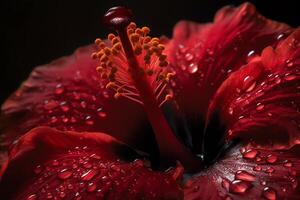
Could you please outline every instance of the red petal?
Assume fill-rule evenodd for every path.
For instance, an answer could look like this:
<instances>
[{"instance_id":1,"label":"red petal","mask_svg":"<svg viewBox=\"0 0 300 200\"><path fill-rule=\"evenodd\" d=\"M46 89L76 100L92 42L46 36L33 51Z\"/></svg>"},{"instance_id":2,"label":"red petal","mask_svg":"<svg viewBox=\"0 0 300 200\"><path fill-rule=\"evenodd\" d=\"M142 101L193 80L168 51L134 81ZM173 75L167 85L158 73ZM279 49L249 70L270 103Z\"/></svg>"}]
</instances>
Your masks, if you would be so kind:
<instances>
[{"instance_id":1,"label":"red petal","mask_svg":"<svg viewBox=\"0 0 300 200\"><path fill-rule=\"evenodd\" d=\"M34 129L23 136L10 152L9 159L7 165L2 169L0 187L0 195L2 199L46 199L49 197L55 198L78 199L142 199L182 199L182 193L176 181L177 175L152 171L140 160L129 162L123 159L136 156L135 152L125 145L105 134L96 132L64 132L45 127Z\"/></svg>"},{"instance_id":2,"label":"red petal","mask_svg":"<svg viewBox=\"0 0 300 200\"><path fill-rule=\"evenodd\" d=\"M246 138L247 142L250 138L257 144L278 149L289 148L296 144L300 144L300 112L299 114L300 104L299 84L300 76L300 45L296 42L300 40L300 29L297 29L294 33L277 45L275 49L268 47L264 49L261 56L254 59L239 70L231 74L227 80L221 85L212 101L209 110L210 112L208 118L217 113L222 122L227 128L229 137L233 137Z\"/></svg>"},{"instance_id":3,"label":"red petal","mask_svg":"<svg viewBox=\"0 0 300 200\"><path fill-rule=\"evenodd\" d=\"M226 157L216 163L212 167L201 173L187 182L185 190L185 199L189 200L194 199L208 200L209 199L224 199L228 200L237 199L241 200L256 199L284 199L295 200L300 198L300 188L298 184L300 180L300 172L299 149L298 152L282 152L243 148L234 147L231 151L226 154Z\"/></svg>"},{"instance_id":4,"label":"red petal","mask_svg":"<svg viewBox=\"0 0 300 200\"><path fill-rule=\"evenodd\" d=\"M101 84L96 70L97 62L91 59L91 54L95 51L95 47L92 45L85 47L79 48L73 55L56 60L49 64L36 68L31 74L28 80L21 86L19 90L6 101L2 107L2 124L6 124L2 131L6 138L5 142L9 144L17 137L35 127L43 125L54 127L61 130L92 131L103 131L115 136L130 144L140 145L142 149L144 145L140 141L141 137L135 135L141 127L145 125L145 116L141 106L135 104L125 99L116 100L109 98L109 94Z\"/></svg>"},{"instance_id":5,"label":"red petal","mask_svg":"<svg viewBox=\"0 0 300 200\"><path fill-rule=\"evenodd\" d=\"M236 8L225 7L216 14L214 22L210 24L199 25L191 22L181 22L176 25L174 32L174 38L167 47L168 55L171 65L177 73L177 77L176 88L179 90L177 94L177 102L188 111L198 114L200 112L203 119L206 114L209 101L219 86L228 76L231 72L240 68L247 60L252 58L254 54L260 53L265 46L277 43L277 37L283 37L279 34L285 33L291 29L287 25L266 19L258 13L253 5L249 3L245 3Z\"/></svg>"}]
</instances>

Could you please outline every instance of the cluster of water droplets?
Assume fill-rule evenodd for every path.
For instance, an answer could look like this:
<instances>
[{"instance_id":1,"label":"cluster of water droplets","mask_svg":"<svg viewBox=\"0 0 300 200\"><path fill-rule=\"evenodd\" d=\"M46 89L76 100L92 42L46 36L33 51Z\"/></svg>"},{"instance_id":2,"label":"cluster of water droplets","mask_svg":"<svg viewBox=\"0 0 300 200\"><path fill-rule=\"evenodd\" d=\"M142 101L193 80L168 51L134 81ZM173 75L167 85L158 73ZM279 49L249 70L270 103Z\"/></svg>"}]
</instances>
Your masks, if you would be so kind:
<instances>
[{"instance_id":1,"label":"cluster of water droplets","mask_svg":"<svg viewBox=\"0 0 300 200\"><path fill-rule=\"evenodd\" d=\"M147 195L154 198L163 192L148 184L156 184L156 186L161 187L167 186L172 188L175 181L171 183L173 174L160 174L158 173L148 174L153 172L149 167L146 161L138 159L130 163L126 163L120 160L113 159L113 160L107 158L111 155L93 153L93 149L86 146L81 147L76 147L68 151L68 154L40 165L38 165L33 169L37 180L31 187L33 192L27 194L25 199L29 200L46 199L53 200L68 199L81 200L90 196L95 196L99 199L107 198L111 195L112 196L124 193L129 196L135 197L139 195L145 195L142 190L144 186L147 188L149 193ZM147 180L147 182L143 182L143 180Z\"/></svg>"}]
</instances>

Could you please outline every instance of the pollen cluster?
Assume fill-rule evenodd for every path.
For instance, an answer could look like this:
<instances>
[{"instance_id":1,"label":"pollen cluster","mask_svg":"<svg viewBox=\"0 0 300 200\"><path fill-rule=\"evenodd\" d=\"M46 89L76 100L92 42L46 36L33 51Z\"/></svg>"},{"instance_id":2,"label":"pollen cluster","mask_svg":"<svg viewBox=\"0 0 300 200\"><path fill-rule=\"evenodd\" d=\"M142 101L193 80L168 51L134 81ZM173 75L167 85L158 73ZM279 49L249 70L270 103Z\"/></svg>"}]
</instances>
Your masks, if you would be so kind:
<instances>
[{"instance_id":1,"label":"pollen cluster","mask_svg":"<svg viewBox=\"0 0 300 200\"><path fill-rule=\"evenodd\" d=\"M151 30L147 27L137 28L136 24L132 22L126 28L128 38L129 38L134 54L138 62L141 76L146 76L149 84L153 90L157 99L161 105L165 102L171 100L173 96L168 86L168 84L175 73L166 68L168 67L167 56L163 52L165 46L161 43L159 38L152 38L148 35ZM142 102L139 98L139 95L136 89L130 73L131 68L128 62L122 43L117 35L110 33L107 38L107 40L96 39L95 42L99 50L91 55L93 59L98 59L100 63L96 70L99 74L101 78L105 83L107 89L111 89L115 92L114 97L118 98L122 96L130 99L142 104Z\"/></svg>"}]
</instances>

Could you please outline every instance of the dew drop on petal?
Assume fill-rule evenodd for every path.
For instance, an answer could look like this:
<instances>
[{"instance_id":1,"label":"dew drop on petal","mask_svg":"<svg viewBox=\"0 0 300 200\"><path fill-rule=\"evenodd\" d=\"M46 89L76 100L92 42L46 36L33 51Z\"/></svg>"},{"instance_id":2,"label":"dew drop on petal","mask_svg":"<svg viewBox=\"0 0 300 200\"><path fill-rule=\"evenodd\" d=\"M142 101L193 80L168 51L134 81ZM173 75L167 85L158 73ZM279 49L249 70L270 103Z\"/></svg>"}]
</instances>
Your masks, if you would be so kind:
<instances>
[{"instance_id":1,"label":"dew drop on petal","mask_svg":"<svg viewBox=\"0 0 300 200\"><path fill-rule=\"evenodd\" d=\"M194 55L190 53L186 53L188 54L185 54L185 60L189 62L193 60L194 59Z\"/></svg>"},{"instance_id":2,"label":"dew drop on petal","mask_svg":"<svg viewBox=\"0 0 300 200\"><path fill-rule=\"evenodd\" d=\"M251 181L250 182L255 180L255 176L252 174L250 174L250 173L243 170L238 170L240 171L237 171L235 175L235 179L247 181Z\"/></svg>"},{"instance_id":3,"label":"dew drop on petal","mask_svg":"<svg viewBox=\"0 0 300 200\"><path fill-rule=\"evenodd\" d=\"M98 170L96 169L91 169L86 172L82 174L81 179L81 180L86 181L88 181L95 177L98 173Z\"/></svg>"},{"instance_id":4,"label":"dew drop on petal","mask_svg":"<svg viewBox=\"0 0 300 200\"><path fill-rule=\"evenodd\" d=\"M34 173L37 174L41 173L42 171L42 166L41 165L37 165L34 170Z\"/></svg>"},{"instance_id":5,"label":"dew drop on petal","mask_svg":"<svg viewBox=\"0 0 300 200\"><path fill-rule=\"evenodd\" d=\"M253 167L253 170L256 171L261 171L262 169L262 167L258 165L257 165Z\"/></svg>"},{"instance_id":6,"label":"dew drop on petal","mask_svg":"<svg viewBox=\"0 0 300 200\"><path fill-rule=\"evenodd\" d=\"M235 180L233 181L232 181L229 187L229 192L237 194L243 194L247 191L252 187L252 184L246 181L239 180Z\"/></svg>"},{"instance_id":7,"label":"dew drop on petal","mask_svg":"<svg viewBox=\"0 0 300 200\"><path fill-rule=\"evenodd\" d=\"M231 107L229 107L228 112L231 116L233 113L233 108Z\"/></svg>"},{"instance_id":8,"label":"dew drop on petal","mask_svg":"<svg viewBox=\"0 0 300 200\"><path fill-rule=\"evenodd\" d=\"M270 167L269 167L264 171L267 173L273 173L275 171L274 168Z\"/></svg>"},{"instance_id":9,"label":"dew drop on petal","mask_svg":"<svg viewBox=\"0 0 300 200\"><path fill-rule=\"evenodd\" d=\"M275 38L278 40L279 40L283 39L284 35L282 32L281 34L280 34Z\"/></svg>"},{"instance_id":10,"label":"dew drop on petal","mask_svg":"<svg viewBox=\"0 0 300 200\"><path fill-rule=\"evenodd\" d=\"M52 166L58 166L59 164L60 163L56 160L53 160L52 162Z\"/></svg>"},{"instance_id":11,"label":"dew drop on petal","mask_svg":"<svg viewBox=\"0 0 300 200\"><path fill-rule=\"evenodd\" d=\"M265 106L263 105L265 104L257 103L256 108L257 111L259 111L263 110Z\"/></svg>"},{"instance_id":12,"label":"dew drop on petal","mask_svg":"<svg viewBox=\"0 0 300 200\"><path fill-rule=\"evenodd\" d=\"M85 119L85 123L88 125L94 125L94 121L93 121L91 116L86 116Z\"/></svg>"},{"instance_id":13,"label":"dew drop on petal","mask_svg":"<svg viewBox=\"0 0 300 200\"><path fill-rule=\"evenodd\" d=\"M67 179L71 177L73 173L67 169L64 169L60 171L58 175L58 179L59 178L63 180Z\"/></svg>"},{"instance_id":14,"label":"dew drop on petal","mask_svg":"<svg viewBox=\"0 0 300 200\"><path fill-rule=\"evenodd\" d=\"M250 57L254 55L256 53L254 52L256 51L252 50L248 52L247 56Z\"/></svg>"},{"instance_id":15,"label":"dew drop on petal","mask_svg":"<svg viewBox=\"0 0 300 200\"><path fill-rule=\"evenodd\" d=\"M55 94L59 95L63 93L64 91L64 89L61 84L57 84L55 88Z\"/></svg>"},{"instance_id":16,"label":"dew drop on petal","mask_svg":"<svg viewBox=\"0 0 300 200\"><path fill-rule=\"evenodd\" d=\"M188 72L191 74L193 74L197 72L198 70L198 65L194 63L191 63L188 67Z\"/></svg>"},{"instance_id":17,"label":"dew drop on petal","mask_svg":"<svg viewBox=\"0 0 300 200\"><path fill-rule=\"evenodd\" d=\"M88 183L87 187L87 191L90 192L94 192L96 190L97 186L95 183L91 182L92 183Z\"/></svg>"},{"instance_id":18,"label":"dew drop on petal","mask_svg":"<svg viewBox=\"0 0 300 200\"><path fill-rule=\"evenodd\" d=\"M246 92L250 92L254 89L256 85L256 81L254 81L246 90Z\"/></svg>"},{"instance_id":19,"label":"dew drop on petal","mask_svg":"<svg viewBox=\"0 0 300 200\"><path fill-rule=\"evenodd\" d=\"M52 199L53 197L54 196L50 193L47 193L47 197L46 195L47 199Z\"/></svg>"},{"instance_id":20,"label":"dew drop on petal","mask_svg":"<svg viewBox=\"0 0 300 200\"><path fill-rule=\"evenodd\" d=\"M243 153L243 158L248 159L253 159L257 156L258 152L257 150L252 149L248 149L247 151Z\"/></svg>"},{"instance_id":21,"label":"dew drop on petal","mask_svg":"<svg viewBox=\"0 0 300 200\"><path fill-rule=\"evenodd\" d=\"M26 200L37 200L38 199L36 194L32 194L28 196Z\"/></svg>"},{"instance_id":22,"label":"dew drop on petal","mask_svg":"<svg viewBox=\"0 0 300 200\"><path fill-rule=\"evenodd\" d=\"M70 109L70 107L68 106L66 101L64 101L60 103L61 110L64 112L68 112Z\"/></svg>"},{"instance_id":23,"label":"dew drop on petal","mask_svg":"<svg viewBox=\"0 0 300 200\"><path fill-rule=\"evenodd\" d=\"M62 198L66 197L66 193L64 192L60 192L59 195L60 198Z\"/></svg>"},{"instance_id":24,"label":"dew drop on petal","mask_svg":"<svg viewBox=\"0 0 300 200\"><path fill-rule=\"evenodd\" d=\"M269 187L265 187L263 190L262 195L263 197L269 200L276 200L277 196L276 191L273 189Z\"/></svg>"},{"instance_id":25,"label":"dew drop on petal","mask_svg":"<svg viewBox=\"0 0 300 200\"><path fill-rule=\"evenodd\" d=\"M284 168L285 167L292 167L292 163L287 160L283 163Z\"/></svg>"},{"instance_id":26,"label":"dew drop on petal","mask_svg":"<svg viewBox=\"0 0 300 200\"><path fill-rule=\"evenodd\" d=\"M287 73L284 77L285 80L287 81L291 81L295 79L296 79L296 75L288 74Z\"/></svg>"},{"instance_id":27,"label":"dew drop on petal","mask_svg":"<svg viewBox=\"0 0 300 200\"><path fill-rule=\"evenodd\" d=\"M270 155L267 156L266 161L271 164L275 163L278 159L279 158L275 155L270 154Z\"/></svg>"}]
</instances>

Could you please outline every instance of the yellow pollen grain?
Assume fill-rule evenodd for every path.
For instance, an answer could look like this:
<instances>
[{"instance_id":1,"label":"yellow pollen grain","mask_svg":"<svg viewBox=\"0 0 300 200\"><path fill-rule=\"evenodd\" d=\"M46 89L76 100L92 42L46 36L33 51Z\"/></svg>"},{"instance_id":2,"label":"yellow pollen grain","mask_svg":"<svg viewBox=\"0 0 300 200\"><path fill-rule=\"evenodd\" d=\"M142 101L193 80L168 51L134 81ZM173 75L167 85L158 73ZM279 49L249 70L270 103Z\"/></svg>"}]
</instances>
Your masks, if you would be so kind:
<instances>
[{"instance_id":1,"label":"yellow pollen grain","mask_svg":"<svg viewBox=\"0 0 300 200\"><path fill-rule=\"evenodd\" d=\"M116 37L114 34L110 33L107 38L111 41Z\"/></svg>"},{"instance_id":2,"label":"yellow pollen grain","mask_svg":"<svg viewBox=\"0 0 300 200\"><path fill-rule=\"evenodd\" d=\"M118 92L114 94L114 98L117 99L121 96L121 93Z\"/></svg>"},{"instance_id":3,"label":"yellow pollen grain","mask_svg":"<svg viewBox=\"0 0 300 200\"><path fill-rule=\"evenodd\" d=\"M107 47L106 46L103 50L105 55L108 56L112 55L111 54L111 49Z\"/></svg>"},{"instance_id":4,"label":"yellow pollen grain","mask_svg":"<svg viewBox=\"0 0 300 200\"><path fill-rule=\"evenodd\" d=\"M97 57L97 53L95 52L91 54L91 58L94 59L98 58Z\"/></svg>"},{"instance_id":5,"label":"yellow pollen grain","mask_svg":"<svg viewBox=\"0 0 300 200\"><path fill-rule=\"evenodd\" d=\"M128 29L127 32L128 35L130 35L134 33L134 30L132 29Z\"/></svg>"},{"instance_id":6,"label":"yellow pollen grain","mask_svg":"<svg viewBox=\"0 0 300 200\"><path fill-rule=\"evenodd\" d=\"M135 43L139 41L140 37L138 34L135 33L130 35L131 42Z\"/></svg>"},{"instance_id":7,"label":"yellow pollen grain","mask_svg":"<svg viewBox=\"0 0 300 200\"><path fill-rule=\"evenodd\" d=\"M95 39L95 43L96 45L100 45L102 41L100 38L96 38L98 39Z\"/></svg>"},{"instance_id":8,"label":"yellow pollen grain","mask_svg":"<svg viewBox=\"0 0 300 200\"><path fill-rule=\"evenodd\" d=\"M99 66L96 68L97 72L102 73L104 69L103 67Z\"/></svg>"},{"instance_id":9,"label":"yellow pollen grain","mask_svg":"<svg viewBox=\"0 0 300 200\"><path fill-rule=\"evenodd\" d=\"M111 41L113 45L119 43L120 42L118 38L116 37L111 40Z\"/></svg>"},{"instance_id":10,"label":"yellow pollen grain","mask_svg":"<svg viewBox=\"0 0 300 200\"><path fill-rule=\"evenodd\" d=\"M114 82L110 82L106 85L106 89L111 89L115 87L116 86Z\"/></svg>"},{"instance_id":11,"label":"yellow pollen grain","mask_svg":"<svg viewBox=\"0 0 300 200\"><path fill-rule=\"evenodd\" d=\"M133 22L131 22L128 26L128 28L132 29L136 29L136 24Z\"/></svg>"},{"instance_id":12,"label":"yellow pollen grain","mask_svg":"<svg viewBox=\"0 0 300 200\"><path fill-rule=\"evenodd\" d=\"M100 62L104 62L108 61L108 57L106 55L102 55L100 59Z\"/></svg>"},{"instance_id":13,"label":"yellow pollen grain","mask_svg":"<svg viewBox=\"0 0 300 200\"><path fill-rule=\"evenodd\" d=\"M149 36L144 37L144 41L143 39L144 44L146 44L150 42L151 41L151 37Z\"/></svg>"},{"instance_id":14,"label":"yellow pollen grain","mask_svg":"<svg viewBox=\"0 0 300 200\"><path fill-rule=\"evenodd\" d=\"M170 94L169 94L165 96L165 100L169 101L170 100L174 97Z\"/></svg>"},{"instance_id":15,"label":"yellow pollen grain","mask_svg":"<svg viewBox=\"0 0 300 200\"><path fill-rule=\"evenodd\" d=\"M160 50L164 50L165 49L165 45L161 44L159 44L158 47Z\"/></svg>"},{"instance_id":16,"label":"yellow pollen grain","mask_svg":"<svg viewBox=\"0 0 300 200\"><path fill-rule=\"evenodd\" d=\"M145 35L149 34L150 30L150 28L148 27L144 27L143 26L142 31L144 34Z\"/></svg>"}]
</instances>

